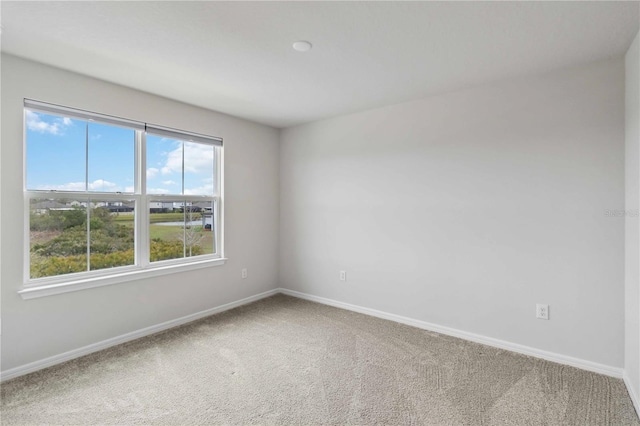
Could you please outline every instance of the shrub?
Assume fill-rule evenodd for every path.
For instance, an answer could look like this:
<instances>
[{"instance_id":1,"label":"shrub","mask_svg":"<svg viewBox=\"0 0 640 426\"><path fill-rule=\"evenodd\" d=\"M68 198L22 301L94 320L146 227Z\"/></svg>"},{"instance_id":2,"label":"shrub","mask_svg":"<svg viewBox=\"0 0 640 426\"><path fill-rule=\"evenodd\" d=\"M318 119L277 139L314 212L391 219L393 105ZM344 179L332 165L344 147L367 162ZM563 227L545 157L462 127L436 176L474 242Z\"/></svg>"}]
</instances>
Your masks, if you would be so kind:
<instances>
[{"instance_id":1,"label":"shrub","mask_svg":"<svg viewBox=\"0 0 640 426\"><path fill-rule=\"evenodd\" d=\"M62 231L63 227L62 223L59 219L54 216L46 214L42 215L31 213L30 216L30 231Z\"/></svg>"},{"instance_id":2,"label":"shrub","mask_svg":"<svg viewBox=\"0 0 640 426\"><path fill-rule=\"evenodd\" d=\"M81 255L52 257L44 257L36 255L32 255L31 260L31 278L45 277L87 271L87 265L86 254ZM90 256L90 264L91 270L103 269L134 264L134 250L130 249L106 254L97 253Z\"/></svg>"},{"instance_id":3,"label":"shrub","mask_svg":"<svg viewBox=\"0 0 640 426\"><path fill-rule=\"evenodd\" d=\"M68 229L80 226L86 224L86 210L79 208L74 208L73 210L59 211L55 212L51 212L50 215L60 217L61 215L62 220L63 228Z\"/></svg>"},{"instance_id":4,"label":"shrub","mask_svg":"<svg viewBox=\"0 0 640 426\"><path fill-rule=\"evenodd\" d=\"M165 241L158 239L152 239L150 247L150 261L156 261L180 258L184 257L184 245L182 241L178 240L173 240ZM194 256L199 255L203 253L202 247L196 245L191 248L191 255Z\"/></svg>"},{"instance_id":5,"label":"shrub","mask_svg":"<svg viewBox=\"0 0 640 426\"><path fill-rule=\"evenodd\" d=\"M134 242L134 229L124 225L114 224L106 224L102 223L98 228L91 228L90 236L91 242L91 250L92 254L98 253L105 254L132 249ZM66 229L58 236L46 242L37 244L32 247L31 251L41 256L67 256L84 254L87 250L87 241L86 230L84 226L80 226L72 228Z\"/></svg>"},{"instance_id":6,"label":"shrub","mask_svg":"<svg viewBox=\"0 0 640 426\"><path fill-rule=\"evenodd\" d=\"M82 272L87 270L87 266L86 255L71 256L65 257L44 257L31 255L31 259L30 272L31 278L36 278L52 276L77 272Z\"/></svg>"}]
</instances>

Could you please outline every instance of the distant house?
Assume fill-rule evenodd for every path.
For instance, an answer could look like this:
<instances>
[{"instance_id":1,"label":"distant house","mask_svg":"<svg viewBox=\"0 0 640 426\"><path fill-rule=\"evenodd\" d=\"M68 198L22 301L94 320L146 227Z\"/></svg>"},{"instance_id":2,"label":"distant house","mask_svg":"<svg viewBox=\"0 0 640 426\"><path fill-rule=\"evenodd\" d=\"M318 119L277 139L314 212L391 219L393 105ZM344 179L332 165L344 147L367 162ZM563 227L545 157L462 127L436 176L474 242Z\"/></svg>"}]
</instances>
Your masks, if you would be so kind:
<instances>
[{"instance_id":1,"label":"distant house","mask_svg":"<svg viewBox=\"0 0 640 426\"><path fill-rule=\"evenodd\" d=\"M135 202L131 201L132 202L123 202L117 201L119 202L108 202L104 203L103 207L107 209L112 213L116 213L133 212L135 208Z\"/></svg>"},{"instance_id":2,"label":"distant house","mask_svg":"<svg viewBox=\"0 0 640 426\"><path fill-rule=\"evenodd\" d=\"M91 209L99 207L107 209L112 213L119 212L133 212L135 208L135 204L133 201L129 202L116 201L114 202L100 202L94 203L80 202L75 200L64 203L52 200L44 200L31 204L31 208L32 212L38 215L47 214L51 211L67 211L77 209L85 209L89 203Z\"/></svg>"},{"instance_id":3,"label":"distant house","mask_svg":"<svg viewBox=\"0 0 640 426\"><path fill-rule=\"evenodd\" d=\"M51 200L45 200L35 203L31 204L31 211L38 215L48 214L50 210L51 211L59 211L72 210L75 208L69 204L64 204L57 201Z\"/></svg>"},{"instance_id":4,"label":"distant house","mask_svg":"<svg viewBox=\"0 0 640 426\"><path fill-rule=\"evenodd\" d=\"M77 207L75 208L79 207L86 208L88 204L90 208L94 208L96 207L96 203L90 202L92 203L87 203L86 201L82 201L82 202L75 200L74 200L67 203L68 206Z\"/></svg>"},{"instance_id":5,"label":"distant house","mask_svg":"<svg viewBox=\"0 0 640 426\"><path fill-rule=\"evenodd\" d=\"M172 202L166 202L154 201L149 204L150 213L163 213L172 212L175 210L174 203Z\"/></svg>"}]
</instances>

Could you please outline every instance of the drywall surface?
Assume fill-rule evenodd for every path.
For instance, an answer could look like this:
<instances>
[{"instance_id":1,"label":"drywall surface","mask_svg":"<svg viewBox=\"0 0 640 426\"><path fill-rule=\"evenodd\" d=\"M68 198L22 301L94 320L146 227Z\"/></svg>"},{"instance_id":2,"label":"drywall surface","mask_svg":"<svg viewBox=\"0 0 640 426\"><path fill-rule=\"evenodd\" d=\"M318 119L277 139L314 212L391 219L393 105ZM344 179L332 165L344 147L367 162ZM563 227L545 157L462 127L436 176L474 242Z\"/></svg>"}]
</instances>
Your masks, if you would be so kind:
<instances>
[{"instance_id":1,"label":"drywall surface","mask_svg":"<svg viewBox=\"0 0 640 426\"><path fill-rule=\"evenodd\" d=\"M624 217L617 215L624 207L624 62L618 59L495 84L298 126L282 130L280 154L280 277L281 287L619 368L624 363ZM535 319L535 303L550 304L550 321ZM339 270L346 271L346 281L339 281Z\"/></svg>"},{"instance_id":2,"label":"drywall surface","mask_svg":"<svg viewBox=\"0 0 640 426\"><path fill-rule=\"evenodd\" d=\"M3 371L150 326L251 296L277 287L278 203L279 133L276 129L166 99L10 56L2 55L2 139L1 143L2 259L2 367ZM222 137L224 141L225 173L224 177L225 243L227 261L225 265L24 301L16 292L22 287L23 239L24 222L22 182L23 176L23 97ZM240 272L242 267L248 267L249 277L243 280Z\"/></svg>"},{"instance_id":3,"label":"drywall surface","mask_svg":"<svg viewBox=\"0 0 640 426\"><path fill-rule=\"evenodd\" d=\"M637 35L625 57L625 187L626 194L625 215L625 373L630 392L636 397L636 407L639 403L640 388L640 220L638 216L640 207L640 70L640 41Z\"/></svg>"}]
</instances>

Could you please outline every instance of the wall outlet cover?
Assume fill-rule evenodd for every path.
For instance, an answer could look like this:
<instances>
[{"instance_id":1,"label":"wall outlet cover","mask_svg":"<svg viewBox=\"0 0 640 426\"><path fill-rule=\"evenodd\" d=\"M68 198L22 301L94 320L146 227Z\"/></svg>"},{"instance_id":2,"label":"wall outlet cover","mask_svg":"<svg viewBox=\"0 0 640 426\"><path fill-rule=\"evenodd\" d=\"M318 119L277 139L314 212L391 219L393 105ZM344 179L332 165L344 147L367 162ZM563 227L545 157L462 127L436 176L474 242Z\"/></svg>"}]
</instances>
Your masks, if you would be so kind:
<instances>
[{"instance_id":1,"label":"wall outlet cover","mask_svg":"<svg viewBox=\"0 0 640 426\"><path fill-rule=\"evenodd\" d=\"M536 318L540 319L549 320L549 305L545 304L536 304Z\"/></svg>"}]
</instances>

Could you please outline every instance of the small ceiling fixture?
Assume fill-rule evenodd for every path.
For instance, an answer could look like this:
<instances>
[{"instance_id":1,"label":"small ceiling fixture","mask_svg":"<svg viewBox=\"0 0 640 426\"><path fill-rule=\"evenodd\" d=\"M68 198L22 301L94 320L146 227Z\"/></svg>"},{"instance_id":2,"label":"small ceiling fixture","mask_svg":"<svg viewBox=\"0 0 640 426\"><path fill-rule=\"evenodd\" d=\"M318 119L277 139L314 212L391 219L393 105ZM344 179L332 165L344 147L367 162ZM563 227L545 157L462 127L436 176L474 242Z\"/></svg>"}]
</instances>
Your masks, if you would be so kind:
<instances>
[{"instance_id":1,"label":"small ceiling fixture","mask_svg":"<svg viewBox=\"0 0 640 426\"><path fill-rule=\"evenodd\" d=\"M311 42L306 41L302 40L301 41L297 41L293 43L293 48L297 51L301 52L305 52L311 50L312 46Z\"/></svg>"}]
</instances>

